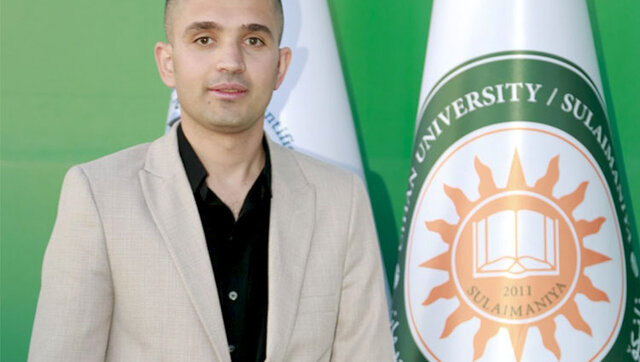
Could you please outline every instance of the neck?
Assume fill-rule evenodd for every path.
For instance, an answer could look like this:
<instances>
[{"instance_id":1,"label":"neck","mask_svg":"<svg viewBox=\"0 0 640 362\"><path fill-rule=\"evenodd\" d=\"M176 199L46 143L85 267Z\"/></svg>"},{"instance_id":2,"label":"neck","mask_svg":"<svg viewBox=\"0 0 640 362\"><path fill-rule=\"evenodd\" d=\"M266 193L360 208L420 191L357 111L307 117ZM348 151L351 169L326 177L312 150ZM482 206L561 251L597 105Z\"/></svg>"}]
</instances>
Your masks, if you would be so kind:
<instances>
[{"instance_id":1,"label":"neck","mask_svg":"<svg viewBox=\"0 0 640 362\"><path fill-rule=\"evenodd\" d=\"M187 119L183 119L182 126L184 134L208 173L207 184L232 210L236 215L248 191L264 166L266 156L262 145L263 131L262 127L263 121L258 122L253 126L245 131L234 133L217 132L205 127L194 121Z\"/></svg>"}]
</instances>

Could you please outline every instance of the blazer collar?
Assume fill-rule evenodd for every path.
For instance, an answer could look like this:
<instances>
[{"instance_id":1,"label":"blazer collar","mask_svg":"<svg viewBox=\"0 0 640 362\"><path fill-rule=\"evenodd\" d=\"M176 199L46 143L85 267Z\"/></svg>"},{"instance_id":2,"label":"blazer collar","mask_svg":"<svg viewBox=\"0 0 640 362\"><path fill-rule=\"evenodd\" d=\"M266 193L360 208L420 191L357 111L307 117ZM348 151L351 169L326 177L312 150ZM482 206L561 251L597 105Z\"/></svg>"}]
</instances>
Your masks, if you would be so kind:
<instances>
[{"instance_id":1,"label":"blazer collar","mask_svg":"<svg viewBox=\"0 0 640 362\"><path fill-rule=\"evenodd\" d=\"M152 143L149 148L144 168L139 174L143 192L153 218L164 240L202 324L210 340L219 361L230 362L230 356L214 277L204 234L190 185L178 151L176 128L175 124L169 133ZM315 219L315 190L308 182L301 167L292 153L268 138L272 171L272 194L269 229L268 270L267 361L283 361L294 326Z\"/></svg>"},{"instance_id":2,"label":"blazer collar","mask_svg":"<svg viewBox=\"0 0 640 362\"><path fill-rule=\"evenodd\" d=\"M205 237L196 205L178 150L175 124L169 133L152 143L148 151L144 169L140 171L139 176L144 196L152 216L163 238L188 294L213 347L218 361L231 362L214 276L209 258Z\"/></svg>"},{"instance_id":3,"label":"blazer collar","mask_svg":"<svg viewBox=\"0 0 640 362\"><path fill-rule=\"evenodd\" d=\"M268 291L267 352L266 362L285 360L285 354L295 323L302 285L313 231L315 216L315 190L307 181L303 172L292 152L269 139L272 165L272 194L269 230Z\"/></svg>"}]
</instances>

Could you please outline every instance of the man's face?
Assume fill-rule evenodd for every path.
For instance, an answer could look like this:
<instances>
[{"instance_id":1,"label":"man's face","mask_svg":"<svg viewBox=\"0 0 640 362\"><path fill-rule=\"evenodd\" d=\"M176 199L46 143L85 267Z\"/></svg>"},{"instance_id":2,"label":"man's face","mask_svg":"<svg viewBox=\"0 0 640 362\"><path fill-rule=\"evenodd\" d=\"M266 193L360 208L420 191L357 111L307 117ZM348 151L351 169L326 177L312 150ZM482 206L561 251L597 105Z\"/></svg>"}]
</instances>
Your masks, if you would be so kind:
<instances>
[{"instance_id":1,"label":"man's face","mask_svg":"<svg viewBox=\"0 0 640 362\"><path fill-rule=\"evenodd\" d=\"M278 20L272 0L179 0L174 4L169 17L171 25L168 29L169 44L160 43L156 45L156 58L162 79L168 87L176 87L182 110L183 122L196 122L200 125L217 132L232 133L241 132L255 126L261 126L261 121L274 89L280 85L290 61L290 49L279 49L278 39L280 30Z\"/></svg>"}]
</instances>

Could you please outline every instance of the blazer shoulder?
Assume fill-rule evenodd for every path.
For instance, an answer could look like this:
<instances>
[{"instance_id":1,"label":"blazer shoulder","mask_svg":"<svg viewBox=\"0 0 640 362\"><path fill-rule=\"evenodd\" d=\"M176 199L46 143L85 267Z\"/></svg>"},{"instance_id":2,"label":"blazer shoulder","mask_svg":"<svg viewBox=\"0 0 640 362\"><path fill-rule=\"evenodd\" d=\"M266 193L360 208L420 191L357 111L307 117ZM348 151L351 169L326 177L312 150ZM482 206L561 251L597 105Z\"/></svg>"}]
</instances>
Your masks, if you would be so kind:
<instances>
[{"instance_id":1,"label":"blazer shoulder","mask_svg":"<svg viewBox=\"0 0 640 362\"><path fill-rule=\"evenodd\" d=\"M79 169L90 179L118 178L137 177L138 171L144 167L145 161L149 147L151 143L143 143L116 152L85 163L79 164L73 167Z\"/></svg>"},{"instance_id":2,"label":"blazer shoulder","mask_svg":"<svg viewBox=\"0 0 640 362\"><path fill-rule=\"evenodd\" d=\"M288 153L301 170L308 183L315 186L342 187L350 185L355 182L363 183L358 176L354 173L313 157L306 154L277 145L284 152Z\"/></svg>"}]
</instances>

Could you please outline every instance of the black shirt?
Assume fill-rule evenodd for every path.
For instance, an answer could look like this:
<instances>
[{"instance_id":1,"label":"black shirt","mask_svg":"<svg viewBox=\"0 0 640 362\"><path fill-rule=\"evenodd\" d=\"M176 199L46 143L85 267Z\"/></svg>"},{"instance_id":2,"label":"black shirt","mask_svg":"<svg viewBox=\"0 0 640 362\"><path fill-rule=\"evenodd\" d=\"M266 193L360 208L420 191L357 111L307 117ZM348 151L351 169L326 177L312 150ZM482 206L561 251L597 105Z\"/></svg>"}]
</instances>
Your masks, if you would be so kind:
<instances>
[{"instance_id":1,"label":"black shirt","mask_svg":"<svg viewBox=\"0 0 640 362\"><path fill-rule=\"evenodd\" d=\"M206 184L207 172L188 141L179 125L177 131L179 152L195 198L205 235L220 302L230 353L233 361L265 361L266 354L267 290L267 254L271 190L269 152L265 138L262 143L266 153L265 165L246 197L236 221L231 211Z\"/></svg>"}]
</instances>

